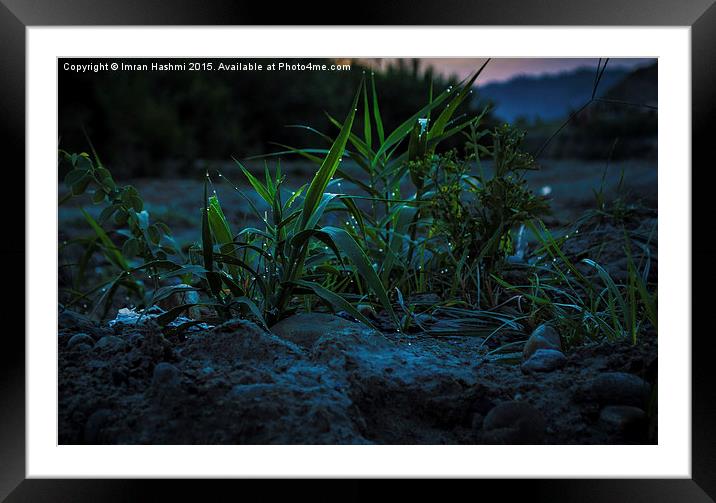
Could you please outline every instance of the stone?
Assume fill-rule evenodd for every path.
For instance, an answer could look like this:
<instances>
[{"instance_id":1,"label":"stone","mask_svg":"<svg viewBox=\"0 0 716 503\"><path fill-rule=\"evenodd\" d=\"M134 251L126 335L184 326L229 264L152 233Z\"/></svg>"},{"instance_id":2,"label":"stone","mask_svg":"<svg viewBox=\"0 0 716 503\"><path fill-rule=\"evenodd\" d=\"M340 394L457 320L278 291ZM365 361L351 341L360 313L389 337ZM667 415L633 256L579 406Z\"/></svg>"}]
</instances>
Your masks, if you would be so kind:
<instances>
[{"instance_id":1,"label":"stone","mask_svg":"<svg viewBox=\"0 0 716 503\"><path fill-rule=\"evenodd\" d=\"M636 407L644 407L649 399L650 393L650 388L649 384L639 377L635 375L622 372L607 372L601 374L585 386L581 391L581 397L587 400L595 401L601 405L628 405Z\"/></svg>"},{"instance_id":2,"label":"stone","mask_svg":"<svg viewBox=\"0 0 716 503\"><path fill-rule=\"evenodd\" d=\"M107 425L111 418L112 412L108 409L97 409L88 419L84 431L84 442L87 444L99 444L103 443L102 438L102 429Z\"/></svg>"},{"instance_id":3,"label":"stone","mask_svg":"<svg viewBox=\"0 0 716 503\"><path fill-rule=\"evenodd\" d=\"M542 324L535 329L525 344L523 351L523 361L527 360L539 349L552 349L561 351L561 341L558 332L550 325L546 324Z\"/></svg>"},{"instance_id":4,"label":"stone","mask_svg":"<svg viewBox=\"0 0 716 503\"><path fill-rule=\"evenodd\" d=\"M91 347L94 345L94 339L85 333L77 333L71 337L67 343L67 348L70 349L74 348L79 349L78 346L83 345Z\"/></svg>"},{"instance_id":5,"label":"stone","mask_svg":"<svg viewBox=\"0 0 716 503\"><path fill-rule=\"evenodd\" d=\"M603 426L610 430L627 437L634 437L646 434L647 417L645 412L640 408L632 406L616 405L611 405L603 408L600 414L600 421Z\"/></svg>"},{"instance_id":6,"label":"stone","mask_svg":"<svg viewBox=\"0 0 716 503\"><path fill-rule=\"evenodd\" d=\"M160 362L155 366L152 379L152 386L155 390L159 390L179 386L181 379L181 372L173 365L166 362Z\"/></svg>"},{"instance_id":7,"label":"stone","mask_svg":"<svg viewBox=\"0 0 716 503\"><path fill-rule=\"evenodd\" d=\"M64 309L59 312L58 317L58 324L59 328L73 329L78 330L91 331L96 328L96 324L86 317L68 309Z\"/></svg>"},{"instance_id":8,"label":"stone","mask_svg":"<svg viewBox=\"0 0 716 503\"><path fill-rule=\"evenodd\" d=\"M620 430L622 430L632 424L642 422L646 419L646 413L641 409L637 407L620 405L614 406L605 406L600 413L600 419L604 424L615 427Z\"/></svg>"},{"instance_id":9,"label":"stone","mask_svg":"<svg viewBox=\"0 0 716 503\"><path fill-rule=\"evenodd\" d=\"M151 388L151 395L154 401L158 405L167 405L179 399L181 395L181 373L178 368L171 364L166 362L160 362L155 366L152 379Z\"/></svg>"},{"instance_id":10,"label":"stone","mask_svg":"<svg viewBox=\"0 0 716 503\"><path fill-rule=\"evenodd\" d=\"M118 336L104 336L99 340L95 346L95 349L106 352L118 352L124 350L127 346L126 342Z\"/></svg>"},{"instance_id":11,"label":"stone","mask_svg":"<svg viewBox=\"0 0 716 503\"><path fill-rule=\"evenodd\" d=\"M522 364L521 368L524 373L546 372L550 372L564 366L566 362L566 357L561 351L553 349L538 349Z\"/></svg>"},{"instance_id":12,"label":"stone","mask_svg":"<svg viewBox=\"0 0 716 503\"><path fill-rule=\"evenodd\" d=\"M279 322L271 327L272 332L283 339L290 341L305 349L310 349L320 338L326 334L349 330L364 330L363 326L335 315L324 313L303 313L291 316Z\"/></svg>"},{"instance_id":13,"label":"stone","mask_svg":"<svg viewBox=\"0 0 716 503\"><path fill-rule=\"evenodd\" d=\"M488 413L483 422L482 439L484 443L497 444L540 444L544 442L544 438L546 426L544 418L541 412L527 402L519 401L507 401L499 404Z\"/></svg>"},{"instance_id":14,"label":"stone","mask_svg":"<svg viewBox=\"0 0 716 503\"><path fill-rule=\"evenodd\" d=\"M196 304L200 301L198 292L193 289L190 285L180 284L175 286L177 291L168 297L159 301L158 306L167 311L182 305ZM187 311L189 317L195 320L200 319L201 314L198 306L191 306Z\"/></svg>"}]
</instances>

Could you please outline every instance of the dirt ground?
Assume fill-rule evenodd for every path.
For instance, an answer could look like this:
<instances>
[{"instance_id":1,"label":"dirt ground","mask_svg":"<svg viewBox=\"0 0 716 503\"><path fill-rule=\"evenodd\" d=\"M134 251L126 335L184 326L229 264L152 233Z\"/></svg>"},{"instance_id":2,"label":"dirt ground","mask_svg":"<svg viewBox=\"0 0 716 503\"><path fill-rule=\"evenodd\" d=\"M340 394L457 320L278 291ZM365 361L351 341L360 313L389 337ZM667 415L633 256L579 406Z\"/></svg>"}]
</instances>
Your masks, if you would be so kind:
<instances>
[{"instance_id":1,"label":"dirt ground","mask_svg":"<svg viewBox=\"0 0 716 503\"><path fill-rule=\"evenodd\" d=\"M479 338L382 335L365 329L360 325L331 314L309 313L284 320L269 333L244 320L232 321L211 329L180 336L166 336L150 324L101 327L68 310L60 315L59 352L59 440L61 444L366 444L620 444L656 442L656 415L649 403L656 378L656 339L648 337L635 347L626 342L590 344L569 352L562 367L546 372L530 372L523 366L486 359Z\"/></svg>"}]
</instances>

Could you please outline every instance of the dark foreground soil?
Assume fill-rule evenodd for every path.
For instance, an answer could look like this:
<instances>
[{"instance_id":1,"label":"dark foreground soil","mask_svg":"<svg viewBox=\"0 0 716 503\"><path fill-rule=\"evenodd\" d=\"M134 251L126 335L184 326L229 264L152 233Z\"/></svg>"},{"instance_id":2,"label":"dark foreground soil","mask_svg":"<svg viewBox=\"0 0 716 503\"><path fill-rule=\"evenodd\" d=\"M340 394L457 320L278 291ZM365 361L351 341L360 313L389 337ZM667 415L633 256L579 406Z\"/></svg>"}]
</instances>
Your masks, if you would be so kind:
<instances>
[{"instance_id":1,"label":"dark foreground soil","mask_svg":"<svg viewBox=\"0 0 716 503\"><path fill-rule=\"evenodd\" d=\"M180 335L165 334L153 324L117 324L111 328L94 324L76 313L65 311L59 315L59 444L456 444L505 443L594 444L656 443L655 425L656 339L644 338L634 347L628 341L587 345L566 352L566 361L547 371L532 371L516 362L507 363L486 358L478 337L437 338L423 335L403 336L377 334L338 316L317 313L298 315L282 322L269 333L246 320L231 321L211 329Z\"/></svg>"}]
</instances>

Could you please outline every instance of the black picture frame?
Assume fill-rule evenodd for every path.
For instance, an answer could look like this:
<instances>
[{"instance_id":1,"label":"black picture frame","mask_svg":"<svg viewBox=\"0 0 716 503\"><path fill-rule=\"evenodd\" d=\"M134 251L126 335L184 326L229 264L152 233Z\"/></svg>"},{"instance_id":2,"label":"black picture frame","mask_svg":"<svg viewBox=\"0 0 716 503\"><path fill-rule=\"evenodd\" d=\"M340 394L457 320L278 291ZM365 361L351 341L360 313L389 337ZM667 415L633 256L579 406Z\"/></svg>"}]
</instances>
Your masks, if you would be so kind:
<instances>
[{"instance_id":1,"label":"black picture frame","mask_svg":"<svg viewBox=\"0 0 716 503\"><path fill-rule=\"evenodd\" d=\"M707 218L712 214L698 193L710 190L703 174L713 162L708 124L716 112L716 8L713 0L600 0L497 0L387 1L372 9L359 10L351 5L341 8L340 19L317 18L317 12L340 12L315 3L279 4L220 0L0 0L0 138L7 140L3 152L5 187L3 202L7 237L0 244L0 254L7 274L18 276L5 279L15 292L24 281L19 264L25 260L25 221L16 217L16 207L24 205L24 182L25 142L25 61L26 27L38 26L127 25L282 25L286 24L331 25L460 25L691 26L692 131L692 191L692 262L705 264L715 250L709 239ZM517 497L534 501L638 501L661 502L713 501L716 496L716 390L713 370L716 353L711 330L698 330L692 326L692 479L479 481L479 489L468 489L468 493L485 496L494 491L507 501ZM0 361L0 500L15 501L140 501L158 489L167 500L172 492L189 496L185 482L134 480L51 480L25 479L25 343L19 327L11 330L7 324L1 336ZM316 499L338 500L365 499L376 493L372 481L353 481L339 489L330 484L313 484L305 490ZM709 295L698 296L696 286L710 284L716 275L713 267L703 267L692 286L692 313L708 312ZM417 481L401 492L402 499L426 495L423 484ZM211 493L219 494L229 481L211 481ZM208 497L208 483L198 490ZM18 307L6 304L5 308L16 311ZM668 334L686 338L690 334ZM33 265L25 262L25 270Z\"/></svg>"}]
</instances>

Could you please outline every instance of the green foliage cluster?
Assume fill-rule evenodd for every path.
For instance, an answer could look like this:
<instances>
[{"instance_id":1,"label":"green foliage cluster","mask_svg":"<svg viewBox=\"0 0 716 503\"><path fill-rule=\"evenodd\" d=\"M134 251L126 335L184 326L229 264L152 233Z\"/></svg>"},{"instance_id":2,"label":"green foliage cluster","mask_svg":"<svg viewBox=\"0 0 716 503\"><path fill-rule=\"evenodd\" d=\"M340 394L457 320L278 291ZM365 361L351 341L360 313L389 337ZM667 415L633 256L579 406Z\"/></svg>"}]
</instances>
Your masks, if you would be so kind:
<instances>
[{"instance_id":1,"label":"green foliage cluster","mask_svg":"<svg viewBox=\"0 0 716 503\"><path fill-rule=\"evenodd\" d=\"M482 125L487 112L476 114L459 113L483 67L459 85L434 94L431 86L426 103L393 129L386 128L373 75L363 78L343 121L327 115L335 130L331 135L308 126L301 127L325 144L318 148L283 146L284 150L266 156L264 176L257 176L237 159L244 177L269 210L261 211L249 196L223 174L205 175L200 240L182 252L163 223L152 223L135 188L117 186L96 155L60 153L71 166L65 181L74 196L90 190L93 203L105 205L98 222L84 214L95 235L82 241L85 251L79 269L98 250L117 271L116 277L88 292L80 291L81 278L70 292L76 301L92 297L100 289L105 312L120 286L139 296L146 307L179 291L198 290L202 297L172 308L159 320L167 323L192 307L210 308L220 318L249 317L267 328L299 309L313 309L317 302L347 313L367 325L404 331L421 324L419 314L440 310L467 334L473 330L491 335L502 328L522 329L522 322L534 323L559 318L574 334L636 337L643 322L656 327L656 298L647 281L648 272L630 261L628 285L617 285L597 262L582 261L598 274L587 275L562 252L559 239L553 238L538 218L549 210L546 200L531 193L523 177L535 167L533 158L521 149L524 133L506 124L491 128ZM538 263L521 265L531 271L527 284L511 284L504 276L516 251L515 230L527 226L540 244ZM259 225L236 229L227 218L214 189L214 181L229 183L251 208ZM292 192L284 188L286 177L278 160L270 169L268 159L296 155L316 163L317 169L310 182ZM508 316L498 309L516 298L527 300L529 307ZM465 149L439 151L440 143L460 137ZM428 306L416 299L425 294L436 294L443 300ZM361 193L352 195L340 190L340 180L351 182ZM111 220L120 227L112 238L102 225ZM344 159L350 159L358 174L346 168ZM354 131L357 117L361 117L361 132Z\"/></svg>"},{"instance_id":2,"label":"green foliage cluster","mask_svg":"<svg viewBox=\"0 0 716 503\"><path fill-rule=\"evenodd\" d=\"M61 161L69 164L69 170L63 181L70 191L61 204L70 198L90 194L92 203L104 206L97 220L83 209L82 214L93 231L92 236L61 244L61 248L80 244L83 248L82 256L75 266L71 291L74 303L84 300L98 292L100 297L94 301L95 308L102 306L104 314L109 310L114 294L122 287L143 299L147 293L143 281L137 280L137 274L146 274L155 290L159 290L161 270L169 270L172 276L189 276L192 271L183 267L184 257L179 247L172 237L169 227L161 222L150 222L150 215L144 208L144 203L136 188L130 185L121 187L117 185L108 169L103 166L95 152L94 158L87 153L73 154L60 150ZM100 253L117 271L117 275L110 281L83 292L91 259L95 253ZM117 245L105 228L109 223L120 228L115 232L122 242L121 246ZM132 265L136 258L140 261L138 265Z\"/></svg>"}]
</instances>

